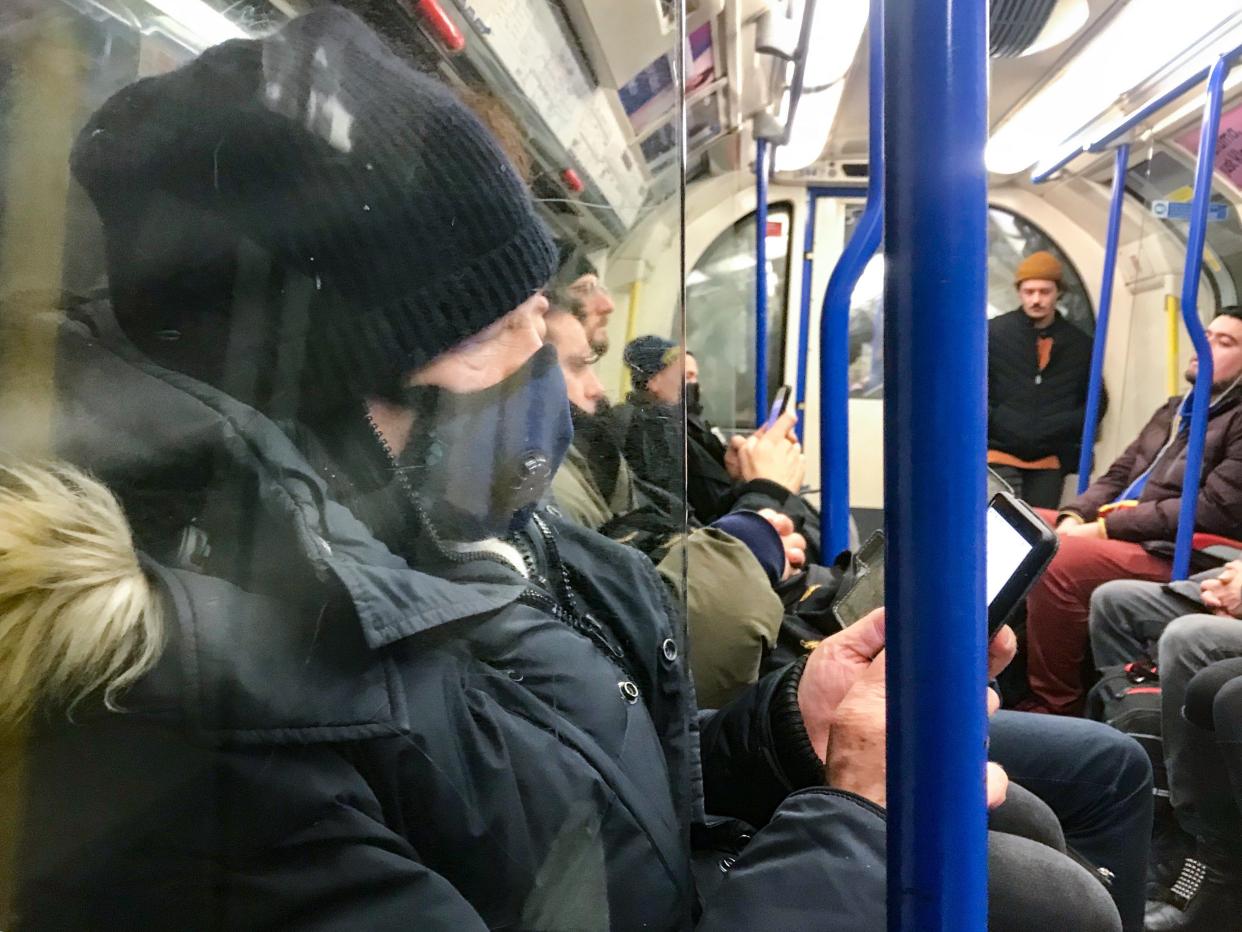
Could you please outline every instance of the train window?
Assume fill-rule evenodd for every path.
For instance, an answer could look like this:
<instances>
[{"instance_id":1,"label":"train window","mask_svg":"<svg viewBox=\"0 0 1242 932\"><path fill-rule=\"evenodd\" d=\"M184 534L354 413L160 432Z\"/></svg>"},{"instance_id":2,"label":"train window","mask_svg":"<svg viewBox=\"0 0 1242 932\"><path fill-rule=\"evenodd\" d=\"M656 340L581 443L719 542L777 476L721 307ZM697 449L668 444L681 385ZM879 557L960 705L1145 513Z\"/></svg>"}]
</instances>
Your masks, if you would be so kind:
<instances>
[{"instance_id":1,"label":"train window","mask_svg":"<svg viewBox=\"0 0 1242 932\"><path fill-rule=\"evenodd\" d=\"M1126 191L1151 211L1157 202L1176 202L1189 200L1193 189L1195 165L1194 153L1198 145L1197 127L1177 137L1176 145L1161 145L1152 148L1147 157L1130 166L1126 179ZM1236 203L1232 204L1222 190L1225 186L1219 180L1211 201L1225 209L1224 218L1211 221L1207 226L1203 265L1203 273L1212 290L1212 303L1205 307L1206 295L1201 295L1200 310L1209 319L1218 307L1238 303L1238 283L1242 281L1242 224ZM1184 247L1189 225L1185 220L1160 218L1161 227ZM1218 154L1218 171L1232 181L1230 159L1238 156L1226 144ZM1242 124L1242 108L1237 108L1221 118L1222 139L1228 142L1229 123Z\"/></svg>"},{"instance_id":2,"label":"train window","mask_svg":"<svg viewBox=\"0 0 1242 932\"><path fill-rule=\"evenodd\" d=\"M1017 267L1024 256L1039 250L1049 251L1061 261L1064 272L1059 308L1067 318L1089 334L1094 332L1094 316L1091 303L1079 273L1067 256L1048 235L1026 219L994 206L989 211L989 275L988 318L1013 310L1017 305L1013 277ZM881 305L883 284L883 256L878 254L866 266L852 297L850 315L850 389L852 398L880 398L883 390ZM847 217L847 237L851 232L860 210L853 210Z\"/></svg>"},{"instance_id":3,"label":"train window","mask_svg":"<svg viewBox=\"0 0 1242 932\"><path fill-rule=\"evenodd\" d=\"M756 248L756 219L752 212L719 236L700 257L687 277L687 347L701 359L702 398L706 417L718 425L745 428L754 427ZM792 204L782 203L769 206L767 233L768 394L771 398L783 381L783 360L792 230Z\"/></svg>"}]
</instances>

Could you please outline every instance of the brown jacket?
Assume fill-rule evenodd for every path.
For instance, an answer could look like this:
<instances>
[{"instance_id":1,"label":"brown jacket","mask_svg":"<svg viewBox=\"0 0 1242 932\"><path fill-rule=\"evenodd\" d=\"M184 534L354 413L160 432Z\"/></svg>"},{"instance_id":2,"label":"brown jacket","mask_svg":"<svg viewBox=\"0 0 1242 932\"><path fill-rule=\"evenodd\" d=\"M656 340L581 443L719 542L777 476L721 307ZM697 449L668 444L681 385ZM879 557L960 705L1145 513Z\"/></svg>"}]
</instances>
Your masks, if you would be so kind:
<instances>
[{"instance_id":1,"label":"brown jacket","mask_svg":"<svg viewBox=\"0 0 1242 932\"><path fill-rule=\"evenodd\" d=\"M1242 393L1234 389L1212 407L1207 427L1201 484L1196 515L1196 530L1236 538L1242 535ZM1110 512L1104 520L1108 538L1130 541L1173 541L1176 536L1186 458L1186 434L1182 431L1159 459L1139 497L1139 505ZM1167 441L1182 398L1172 398L1159 409L1126 450L1084 494L1066 503L1061 510L1089 521L1097 519L1100 507L1116 500L1155 460Z\"/></svg>"}]
</instances>

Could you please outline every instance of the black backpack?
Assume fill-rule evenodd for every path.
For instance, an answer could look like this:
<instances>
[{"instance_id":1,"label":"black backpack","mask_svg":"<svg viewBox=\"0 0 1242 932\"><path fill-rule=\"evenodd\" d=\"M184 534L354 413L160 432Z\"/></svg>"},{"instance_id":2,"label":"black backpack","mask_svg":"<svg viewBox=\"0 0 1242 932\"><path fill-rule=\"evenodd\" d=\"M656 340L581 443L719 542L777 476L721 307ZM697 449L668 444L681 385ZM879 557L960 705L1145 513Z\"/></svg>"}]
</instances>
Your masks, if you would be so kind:
<instances>
[{"instance_id":1,"label":"black backpack","mask_svg":"<svg viewBox=\"0 0 1242 932\"><path fill-rule=\"evenodd\" d=\"M1162 739L1161 688L1156 665L1147 659L1118 666L1105 668L1099 681L1087 695L1085 716L1109 725L1133 737L1143 748L1150 758L1154 779L1154 793L1158 798L1167 799L1169 794Z\"/></svg>"}]
</instances>

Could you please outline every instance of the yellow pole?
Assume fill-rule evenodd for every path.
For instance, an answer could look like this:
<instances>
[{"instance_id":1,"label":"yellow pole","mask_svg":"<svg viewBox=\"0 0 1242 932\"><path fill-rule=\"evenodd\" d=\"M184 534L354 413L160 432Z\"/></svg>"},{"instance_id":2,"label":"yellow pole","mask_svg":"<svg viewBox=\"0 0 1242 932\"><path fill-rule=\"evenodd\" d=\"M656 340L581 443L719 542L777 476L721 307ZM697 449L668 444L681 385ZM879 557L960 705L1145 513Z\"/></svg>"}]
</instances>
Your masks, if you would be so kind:
<instances>
[{"instance_id":1,"label":"yellow pole","mask_svg":"<svg viewBox=\"0 0 1242 932\"><path fill-rule=\"evenodd\" d=\"M1167 329L1167 389L1166 394L1170 397L1179 394L1180 384L1179 359L1180 321L1180 302L1178 296L1167 294L1165 300L1165 305Z\"/></svg>"},{"instance_id":2,"label":"yellow pole","mask_svg":"<svg viewBox=\"0 0 1242 932\"><path fill-rule=\"evenodd\" d=\"M638 310L641 291L641 283L640 279L635 279L630 285L625 338L625 345L629 344L637 335L637 328ZM621 369L621 394L622 400L627 396L631 388L631 378L628 366L622 364Z\"/></svg>"}]
</instances>

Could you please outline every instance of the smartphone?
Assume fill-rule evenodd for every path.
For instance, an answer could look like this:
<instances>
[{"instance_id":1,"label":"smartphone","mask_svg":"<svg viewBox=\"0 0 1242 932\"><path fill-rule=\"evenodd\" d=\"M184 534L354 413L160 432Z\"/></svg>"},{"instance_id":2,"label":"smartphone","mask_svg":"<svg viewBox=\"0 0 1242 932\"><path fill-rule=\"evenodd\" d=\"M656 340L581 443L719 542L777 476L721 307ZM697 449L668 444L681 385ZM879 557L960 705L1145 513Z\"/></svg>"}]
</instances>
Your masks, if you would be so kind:
<instances>
[{"instance_id":1,"label":"smartphone","mask_svg":"<svg viewBox=\"0 0 1242 932\"><path fill-rule=\"evenodd\" d=\"M986 577L985 590L988 608L988 631L989 639L1005 623L1047 567L1058 549L1058 539L1053 530L1025 504L1007 492L998 492L992 497L986 515ZM855 560L855 578L833 607L838 622L844 627L854 623L884 603L884 545L882 536L878 531L857 554Z\"/></svg>"},{"instance_id":2,"label":"smartphone","mask_svg":"<svg viewBox=\"0 0 1242 932\"><path fill-rule=\"evenodd\" d=\"M791 389L789 385L782 385L778 390L768 416L764 424L764 429L771 429L777 420L787 409L791 394Z\"/></svg>"}]
</instances>

